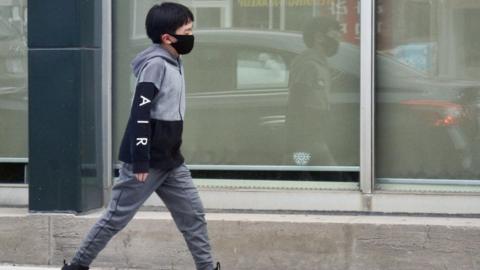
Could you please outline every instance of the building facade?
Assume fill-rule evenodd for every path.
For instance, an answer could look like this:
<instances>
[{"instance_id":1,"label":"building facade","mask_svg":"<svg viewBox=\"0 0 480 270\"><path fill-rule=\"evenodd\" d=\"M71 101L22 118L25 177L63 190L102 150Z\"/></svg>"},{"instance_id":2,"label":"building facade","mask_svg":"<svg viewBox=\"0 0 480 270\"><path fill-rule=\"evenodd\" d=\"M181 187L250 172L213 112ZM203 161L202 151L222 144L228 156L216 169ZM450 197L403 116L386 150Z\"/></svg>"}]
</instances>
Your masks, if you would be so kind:
<instances>
[{"instance_id":1,"label":"building facade","mask_svg":"<svg viewBox=\"0 0 480 270\"><path fill-rule=\"evenodd\" d=\"M179 2L190 7L194 13L196 42L194 52L183 57L187 89L187 109L182 150L208 208L223 209L379 212L394 213L480 214L480 95L480 34L475 26L480 22L480 4L474 0L400 0L359 1L355 0L192 0ZM121 1L13 1L0 1L3 55L1 60L4 70L0 84L0 168L0 194L6 194L3 204L26 204L25 191L29 189L29 208L34 211L68 211L81 212L101 207L108 197L108 192L116 173L118 148L126 124L135 83L130 67L133 56L151 44L145 35L144 22L148 9L161 1L145 0ZM323 65L329 74L308 89L291 86L297 75L295 65L308 66L310 62L298 59L310 50L303 37L304 25L325 15L336 20L340 27L340 44ZM310 69L306 68L301 80L309 80ZM302 108L292 105L294 98L302 100Z\"/></svg>"}]
</instances>

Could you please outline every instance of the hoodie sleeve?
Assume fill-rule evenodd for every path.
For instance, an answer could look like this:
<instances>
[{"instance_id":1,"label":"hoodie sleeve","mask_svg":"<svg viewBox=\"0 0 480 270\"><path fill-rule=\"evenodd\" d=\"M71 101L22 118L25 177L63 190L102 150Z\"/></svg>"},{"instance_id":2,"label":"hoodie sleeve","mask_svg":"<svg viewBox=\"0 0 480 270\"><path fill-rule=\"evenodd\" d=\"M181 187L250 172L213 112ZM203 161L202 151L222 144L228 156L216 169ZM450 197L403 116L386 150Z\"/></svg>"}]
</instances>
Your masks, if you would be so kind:
<instances>
[{"instance_id":1,"label":"hoodie sleeve","mask_svg":"<svg viewBox=\"0 0 480 270\"><path fill-rule=\"evenodd\" d=\"M155 61L151 63L147 63L143 71L139 74L139 78L136 87L131 109L130 118L133 137L131 137L130 146L133 168L133 173L143 173L148 172L150 156L151 134L151 124L150 113L153 100L159 91L159 82L162 81L165 67L162 62Z\"/></svg>"}]
</instances>

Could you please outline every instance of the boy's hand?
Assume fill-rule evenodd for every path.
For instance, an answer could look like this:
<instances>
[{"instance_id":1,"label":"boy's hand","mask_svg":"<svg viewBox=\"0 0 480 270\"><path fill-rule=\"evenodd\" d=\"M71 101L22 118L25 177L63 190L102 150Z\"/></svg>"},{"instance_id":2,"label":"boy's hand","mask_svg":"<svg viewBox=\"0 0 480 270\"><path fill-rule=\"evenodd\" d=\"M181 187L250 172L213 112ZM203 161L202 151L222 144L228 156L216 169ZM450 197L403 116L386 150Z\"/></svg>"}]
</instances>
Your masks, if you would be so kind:
<instances>
[{"instance_id":1,"label":"boy's hand","mask_svg":"<svg viewBox=\"0 0 480 270\"><path fill-rule=\"evenodd\" d=\"M135 174L135 175L138 181L143 182L145 182L147 178L148 174L149 173L139 173Z\"/></svg>"}]
</instances>

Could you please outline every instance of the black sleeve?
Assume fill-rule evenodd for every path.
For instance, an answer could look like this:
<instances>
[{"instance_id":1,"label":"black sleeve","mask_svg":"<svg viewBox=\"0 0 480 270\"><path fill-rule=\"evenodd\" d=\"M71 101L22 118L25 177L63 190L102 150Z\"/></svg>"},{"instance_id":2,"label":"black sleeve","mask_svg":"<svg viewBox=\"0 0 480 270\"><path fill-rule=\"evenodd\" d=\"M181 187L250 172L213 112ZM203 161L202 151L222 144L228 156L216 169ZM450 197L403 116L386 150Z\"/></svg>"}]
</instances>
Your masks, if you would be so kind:
<instances>
[{"instance_id":1,"label":"black sleeve","mask_svg":"<svg viewBox=\"0 0 480 270\"><path fill-rule=\"evenodd\" d=\"M148 172L149 167L151 138L151 130L150 113L153 100L159 91L152 82L141 82L137 84L131 109L130 120L131 133L132 135L130 143L130 148L132 156L133 172L136 173L143 173Z\"/></svg>"}]
</instances>

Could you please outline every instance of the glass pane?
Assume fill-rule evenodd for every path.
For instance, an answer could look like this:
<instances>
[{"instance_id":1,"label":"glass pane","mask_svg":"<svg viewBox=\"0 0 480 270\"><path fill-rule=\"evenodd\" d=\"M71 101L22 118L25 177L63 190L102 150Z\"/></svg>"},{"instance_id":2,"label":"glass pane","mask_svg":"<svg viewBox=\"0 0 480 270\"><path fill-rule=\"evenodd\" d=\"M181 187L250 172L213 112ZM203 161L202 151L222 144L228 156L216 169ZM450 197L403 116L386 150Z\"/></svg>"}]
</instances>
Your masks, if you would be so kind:
<instances>
[{"instance_id":1,"label":"glass pane","mask_svg":"<svg viewBox=\"0 0 480 270\"><path fill-rule=\"evenodd\" d=\"M480 105L480 46L480 3L476 0L453 0L439 1L417 0L379 0L377 8L376 97L376 173L379 178L385 179L480 179L480 174Z\"/></svg>"},{"instance_id":2,"label":"glass pane","mask_svg":"<svg viewBox=\"0 0 480 270\"><path fill-rule=\"evenodd\" d=\"M195 48L191 54L183 56L187 89L187 106L182 151L190 165L264 166L268 169L282 166L309 171L322 170L342 172L358 170L359 160L359 26L357 0L283 1L279 0L261 1L254 0L216 1L205 1L195 0L182 3L190 7L195 15ZM127 119L135 80L131 74L129 63L136 54L151 45L142 28L149 6L160 1L114 1L114 113L115 133L114 148L117 152ZM309 29L304 40L304 26L311 24Z\"/></svg>"},{"instance_id":3,"label":"glass pane","mask_svg":"<svg viewBox=\"0 0 480 270\"><path fill-rule=\"evenodd\" d=\"M26 28L27 0L20 1L4 1L0 2L0 143L0 158L26 158L28 155L27 109L28 105L27 84L27 63Z\"/></svg>"},{"instance_id":4,"label":"glass pane","mask_svg":"<svg viewBox=\"0 0 480 270\"><path fill-rule=\"evenodd\" d=\"M220 27L221 25L221 9L219 8L197 8L196 11L196 17L201 19L196 22L196 27L201 28L207 28Z\"/></svg>"}]
</instances>

